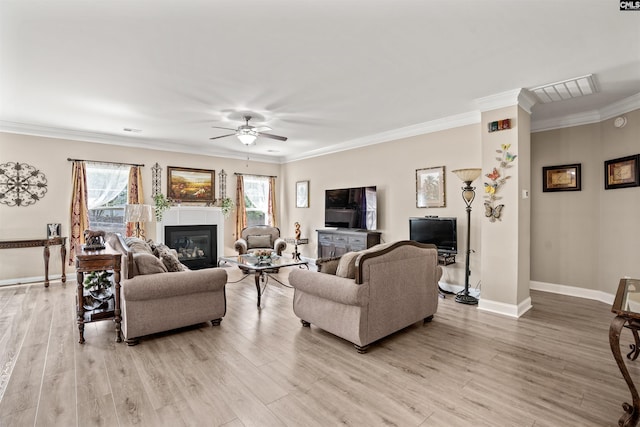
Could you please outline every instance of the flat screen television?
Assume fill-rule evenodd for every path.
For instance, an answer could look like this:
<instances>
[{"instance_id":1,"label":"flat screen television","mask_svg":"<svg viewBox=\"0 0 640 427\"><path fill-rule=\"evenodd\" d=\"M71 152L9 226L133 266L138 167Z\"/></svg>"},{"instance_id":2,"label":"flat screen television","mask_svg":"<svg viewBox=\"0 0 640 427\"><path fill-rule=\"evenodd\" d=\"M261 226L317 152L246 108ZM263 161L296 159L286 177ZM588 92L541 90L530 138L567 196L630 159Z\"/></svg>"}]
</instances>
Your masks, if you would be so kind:
<instances>
[{"instance_id":1,"label":"flat screen television","mask_svg":"<svg viewBox=\"0 0 640 427\"><path fill-rule=\"evenodd\" d=\"M377 227L377 194L375 186L361 187L325 190L325 227L332 227L354 229L375 230Z\"/></svg>"},{"instance_id":2,"label":"flat screen television","mask_svg":"<svg viewBox=\"0 0 640 427\"><path fill-rule=\"evenodd\" d=\"M413 217L409 219L410 239L422 243L435 244L438 248L438 253L449 254L457 254L457 218L453 217Z\"/></svg>"}]
</instances>

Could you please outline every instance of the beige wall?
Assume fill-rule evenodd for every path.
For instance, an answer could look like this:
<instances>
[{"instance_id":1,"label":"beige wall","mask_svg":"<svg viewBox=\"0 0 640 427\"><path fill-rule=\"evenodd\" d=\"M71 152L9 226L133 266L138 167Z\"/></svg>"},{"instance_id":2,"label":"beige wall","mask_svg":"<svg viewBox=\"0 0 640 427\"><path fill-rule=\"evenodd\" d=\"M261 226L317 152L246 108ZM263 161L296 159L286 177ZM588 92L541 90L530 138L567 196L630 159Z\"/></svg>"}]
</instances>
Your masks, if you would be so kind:
<instances>
[{"instance_id":1,"label":"beige wall","mask_svg":"<svg viewBox=\"0 0 640 427\"><path fill-rule=\"evenodd\" d=\"M627 125L623 129L614 128L612 119L599 123L542 132L532 133L531 262L531 280L548 283L578 287L614 294L621 276L640 277L638 241L640 237L640 222L637 215L640 210L640 187L611 190L604 190L604 161L640 153L640 109L624 115L629 119ZM542 166L582 163L582 192L542 192Z\"/></svg>"},{"instance_id":2,"label":"beige wall","mask_svg":"<svg viewBox=\"0 0 640 427\"><path fill-rule=\"evenodd\" d=\"M310 237L310 244L300 247L303 256L315 259L317 243L315 230L322 227L324 219L324 193L325 189L375 184L378 188L378 224L384 242L408 238L408 217L429 215L458 217L459 254L455 265L446 267L443 280L456 285L463 285L466 221L459 180L450 172L456 168L482 167L481 130L479 124L414 137L281 165L212 157L11 134L0 132L0 163L23 162L36 166L46 174L49 184L46 198L29 207L9 207L0 204L0 238L45 237L45 223L56 222L63 224L63 233L68 234L71 170L67 157L124 162L145 163L144 180L146 198L150 203L151 185L151 166L157 161L163 168L163 192L166 184L166 165L221 170L228 172L227 194L235 198L235 172L277 175L282 236L293 236L293 222L301 222L303 237ZM623 129L613 128L612 119L599 123L531 134L531 280L598 291L613 294L621 276L640 277L638 254L640 187L604 191L604 160L640 153L640 111L627 113L628 123ZM446 167L446 208L419 209L415 207L415 169L442 165ZM0 284L8 279L43 277L42 248L0 251ZM582 192L542 193L542 166L582 163ZM479 251L483 218L482 180L475 182L479 189L472 215L472 247ZM295 182L310 180L310 208L295 208ZM225 225L225 253L233 253L234 221L231 217ZM472 287L482 276L479 252L471 255ZM60 257L57 248L52 251L50 267L52 277L60 273ZM149 237L155 237L151 228Z\"/></svg>"},{"instance_id":3,"label":"beige wall","mask_svg":"<svg viewBox=\"0 0 640 427\"><path fill-rule=\"evenodd\" d=\"M162 192L166 194L166 176L167 166L176 166L216 170L216 195L218 195L217 173L223 168L227 174L227 196L235 199L235 172L271 175L279 175L280 165L267 163L135 148L5 133L0 133L0 163L12 162L29 163L44 172L48 181L48 190L44 198L33 205L25 207L10 207L0 203L0 239L46 237L46 223L62 223L62 235L69 236L69 210L71 194L71 162L67 161L68 157L100 161L143 163L143 183L146 203L152 204L151 193L152 167L157 161L162 168ZM42 248L27 248L23 249L5 249L0 251L0 283L13 279L38 278L44 276ZM225 222L225 254L234 254L233 243L235 239L235 221L233 216ZM58 247L51 250L50 276L60 275L61 263ZM155 239L155 222L148 228L147 237ZM67 273L73 274L73 268L67 268Z\"/></svg>"},{"instance_id":4,"label":"beige wall","mask_svg":"<svg viewBox=\"0 0 640 427\"><path fill-rule=\"evenodd\" d=\"M464 259L466 228L466 215L461 194L462 183L451 171L458 168L479 167L482 163L479 124L394 141L310 159L293 162L283 165L283 179L282 224L283 234L292 235L294 222L300 222L303 237L310 238L310 244L300 247L303 256L317 258L317 229L324 225L324 195L326 189L376 185L378 194L378 228L382 233L382 239L387 242L409 238L409 217L430 215L458 217L458 262L445 268L443 279L449 283L464 284ZM445 165L446 208L416 208L415 169ZM295 182L303 180L310 180L310 208L295 208ZM479 194L472 217L472 246L479 249L482 199ZM480 257L474 255L471 262L475 277L480 278Z\"/></svg>"}]
</instances>

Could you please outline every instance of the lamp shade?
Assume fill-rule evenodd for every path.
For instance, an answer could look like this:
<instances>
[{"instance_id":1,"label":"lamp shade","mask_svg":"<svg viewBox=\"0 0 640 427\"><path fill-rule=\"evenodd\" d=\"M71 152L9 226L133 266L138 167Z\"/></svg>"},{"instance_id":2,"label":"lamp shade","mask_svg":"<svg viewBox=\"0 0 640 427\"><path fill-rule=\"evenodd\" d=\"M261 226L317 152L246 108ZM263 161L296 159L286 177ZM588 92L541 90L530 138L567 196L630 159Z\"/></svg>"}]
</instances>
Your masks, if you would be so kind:
<instances>
[{"instance_id":1,"label":"lamp shade","mask_svg":"<svg viewBox=\"0 0 640 427\"><path fill-rule=\"evenodd\" d=\"M482 169L480 168L469 168L465 169L452 170L452 172L457 175L460 180L466 183L470 183L476 179L481 175Z\"/></svg>"},{"instance_id":2,"label":"lamp shade","mask_svg":"<svg viewBox=\"0 0 640 427\"><path fill-rule=\"evenodd\" d=\"M153 206L149 205L141 204L127 204L125 208L125 222L150 222L153 220L154 210Z\"/></svg>"}]
</instances>

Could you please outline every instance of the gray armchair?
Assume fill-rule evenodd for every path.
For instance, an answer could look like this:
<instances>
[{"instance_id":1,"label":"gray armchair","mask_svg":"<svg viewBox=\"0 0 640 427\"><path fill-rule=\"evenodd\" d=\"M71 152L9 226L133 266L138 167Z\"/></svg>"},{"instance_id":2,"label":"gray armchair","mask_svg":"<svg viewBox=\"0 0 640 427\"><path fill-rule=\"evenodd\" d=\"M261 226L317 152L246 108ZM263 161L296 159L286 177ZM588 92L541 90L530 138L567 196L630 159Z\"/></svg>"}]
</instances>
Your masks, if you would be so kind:
<instances>
[{"instance_id":1,"label":"gray armchair","mask_svg":"<svg viewBox=\"0 0 640 427\"><path fill-rule=\"evenodd\" d=\"M263 249L275 251L277 255L282 255L282 253L286 248L287 245L284 239L280 238L280 232L279 228L265 225L248 226L242 230L241 235L235 243L235 248L240 255L245 254L252 250Z\"/></svg>"}]
</instances>

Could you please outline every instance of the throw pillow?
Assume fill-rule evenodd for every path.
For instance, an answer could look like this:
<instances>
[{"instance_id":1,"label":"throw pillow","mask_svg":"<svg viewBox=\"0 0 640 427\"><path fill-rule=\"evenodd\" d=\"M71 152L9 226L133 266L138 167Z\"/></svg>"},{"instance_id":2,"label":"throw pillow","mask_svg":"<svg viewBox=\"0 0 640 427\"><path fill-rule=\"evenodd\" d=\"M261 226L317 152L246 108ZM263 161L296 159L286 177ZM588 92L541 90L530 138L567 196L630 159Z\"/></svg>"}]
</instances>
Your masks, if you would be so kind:
<instances>
[{"instance_id":1,"label":"throw pillow","mask_svg":"<svg viewBox=\"0 0 640 427\"><path fill-rule=\"evenodd\" d=\"M251 235L247 237L248 248L270 248L273 246L271 240L271 235L267 234L268 235Z\"/></svg>"},{"instance_id":2,"label":"throw pillow","mask_svg":"<svg viewBox=\"0 0 640 427\"><path fill-rule=\"evenodd\" d=\"M133 237L126 237L125 242L129 248L133 253L143 253L154 254L149 244L143 240L139 238Z\"/></svg>"},{"instance_id":3,"label":"throw pillow","mask_svg":"<svg viewBox=\"0 0 640 427\"><path fill-rule=\"evenodd\" d=\"M167 272L167 268L162 261L155 256L151 254L143 253L135 253L133 257L139 275L153 274Z\"/></svg>"},{"instance_id":4,"label":"throw pillow","mask_svg":"<svg viewBox=\"0 0 640 427\"><path fill-rule=\"evenodd\" d=\"M348 252L342 255L339 261L338 266L336 270L336 276L342 277L344 278L355 279L356 268L355 266L357 257L362 253L359 252Z\"/></svg>"},{"instance_id":5,"label":"throw pillow","mask_svg":"<svg viewBox=\"0 0 640 427\"><path fill-rule=\"evenodd\" d=\"M159 248L158 250L160 258L166 267L169 272L185 271L189 269L180 262L175 251L171 249Z\"/></svg>"}]
</instances>

